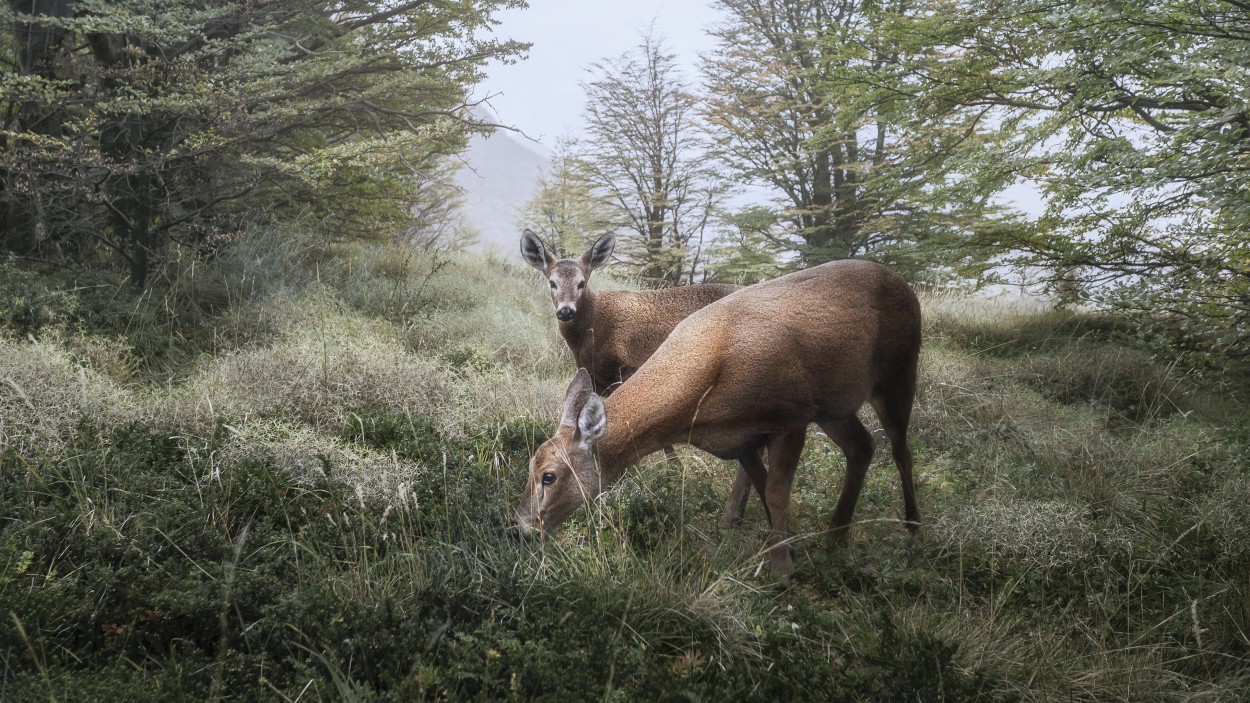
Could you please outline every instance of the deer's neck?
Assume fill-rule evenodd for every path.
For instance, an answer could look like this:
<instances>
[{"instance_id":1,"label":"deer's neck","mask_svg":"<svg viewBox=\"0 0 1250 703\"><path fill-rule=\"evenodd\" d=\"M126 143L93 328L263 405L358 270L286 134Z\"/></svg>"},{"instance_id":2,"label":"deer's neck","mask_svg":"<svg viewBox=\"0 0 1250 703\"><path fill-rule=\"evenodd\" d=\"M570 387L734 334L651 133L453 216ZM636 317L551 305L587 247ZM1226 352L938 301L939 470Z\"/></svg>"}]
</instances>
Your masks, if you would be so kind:
<instances>
[{"instance_id":1,"label":"deer's neck","mask_svg":"<svg viewBox=\"0 0 1250 703\"><path fill-rule=\"evenodd\" d=\"M627 468L648 455L670 445L686 441L693 418L693 406L679 388L653 388L646 384L626 382L604 400L607 420L606 430L597 447L600 469L606 486L621 478Z\"/></svg>"}]
</instances>

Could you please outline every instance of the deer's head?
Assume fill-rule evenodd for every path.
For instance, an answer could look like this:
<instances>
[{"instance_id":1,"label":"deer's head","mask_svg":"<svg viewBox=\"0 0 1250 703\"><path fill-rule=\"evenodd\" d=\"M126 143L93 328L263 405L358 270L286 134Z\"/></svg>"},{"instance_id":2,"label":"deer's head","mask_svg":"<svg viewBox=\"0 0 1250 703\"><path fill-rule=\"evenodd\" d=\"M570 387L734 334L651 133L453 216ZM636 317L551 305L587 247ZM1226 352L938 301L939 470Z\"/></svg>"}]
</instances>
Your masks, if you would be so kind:
<instances>
[{"instance_id":1,"label":"deer's head","mask_svg":"<svg viewBox=\"0 0 1250 703\"><path fill-rule=\"evenodd\" d=\"M601 398L594 392L591 377L585 369L579 369L566 394L560 424L554 436L539 447L531 460L526 488L517 510L513 529L519 536L528 537L538 534L548 534L584 503L598 496L603 490L603 480L596 458L595 446L606 430L606 416Z\"/></svg>"},{"instance_id":2,"label":"deer's head","mask_svg":"<svg viewBox=\"0 0 1250 703\"><path fill-rule=\"evenodd\" d=\"M578 310L588 291L588 281L592 271L606 263L610 259L615 243L614 235L608 234L601 237L577 259L557 259L534 233L528 229L523 232L521 239L521 255L528 264L543 272L548 279L552 299L555 306L557 319L562 322L571 322L576 316Z\"/></svg>"}]
</instances>

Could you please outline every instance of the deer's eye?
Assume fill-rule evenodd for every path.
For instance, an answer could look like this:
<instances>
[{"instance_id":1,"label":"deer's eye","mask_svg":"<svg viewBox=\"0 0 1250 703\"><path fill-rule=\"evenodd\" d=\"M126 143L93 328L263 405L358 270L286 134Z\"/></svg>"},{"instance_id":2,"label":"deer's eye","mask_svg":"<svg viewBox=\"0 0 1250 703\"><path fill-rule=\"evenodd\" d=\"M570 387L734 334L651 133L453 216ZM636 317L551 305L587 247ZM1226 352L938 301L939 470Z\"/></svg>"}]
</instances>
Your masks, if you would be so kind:
<instances>
[{"instance_id":1,"label":"deer's eye","mask_svg":"<svg viewBox=\"0 0 1250 703\"><path fill-rule=\"evenodd\" d=\"M585 285L585 282L583 281L581 282L579 282L578 286L577 286L579 290L584 289Z\"/></svg>"},{"instance_id":2,"label":"deer's eye","mask_svg":"<svg viewBox=\"0 0 1250 703\"><path fill-rule=\"evenodd\" d=\"M550 286L553 290L557 288L557 285L555 281L550 281Z\"/></svg>"},{"instance_id":3,"label":"deer's eye","mask_svg":"<svg viewBox=\"0 0 1250 703\"><path fill-rule=\"evenodd\" d=\"M541 480L543 485L549 485L553 484L556 480L556 474L552 472L546 472L542 475Z\"/></svg>"}]
</instances>

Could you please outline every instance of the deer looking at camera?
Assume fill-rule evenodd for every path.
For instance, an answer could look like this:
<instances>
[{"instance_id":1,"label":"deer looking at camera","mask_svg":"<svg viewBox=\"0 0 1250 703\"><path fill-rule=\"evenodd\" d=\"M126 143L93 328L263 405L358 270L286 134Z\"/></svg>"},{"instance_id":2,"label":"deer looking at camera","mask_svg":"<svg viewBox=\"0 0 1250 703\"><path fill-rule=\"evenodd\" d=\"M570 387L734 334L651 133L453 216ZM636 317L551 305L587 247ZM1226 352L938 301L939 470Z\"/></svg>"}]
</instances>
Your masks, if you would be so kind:
<instances>
[{"instance_id":1,"label":"deer looking at camera","mask_svg":"<svg viewBox=\"0 0 1250 703\"><path fill-rule=\"evenodd\" d=\"M572 352L577 366L588 370L596 393L606 396L647 360L681 321L697 310L738 290L742 286L723 284L704 284L645 291L594 291L589 284L591 273L610 261L616 238L611 234L603 235L577 259L557 259L534 233L527 229L522 234L520 246L523 259L547 277L561 335ZM763 461L757 456L746 459L752 464L739 473L727 503L725 521L728 525L742 517L749 491L749 476Z\"/></svg>"},{"instance_id":2,"label":"deer looking at camera","mask_svg":"<svg viewBox=\"0 0 1250 703\"><path fill-rule=\"evenodd\" d=\"M855 414L866 401L872 405L890 441L903 489L905 519L912 531L919 525L907 428L914 398L920 342L920 309L916 296L899 275L877 263L850 260L829 263L745 288L698 311L677 326L652 357L605 400L596 393L588 373L580 370L567 391L558 432L533 455L526 489L515 516L514 529L521 536L550 533L580 506L616 482L631 464L668 444L686 442L723 459L739 459L767 447L768 461L763 495L771 525L769 541L773 569L786 576L793 571L785 519L792 481L810 422L818 424L847 457L844 485L830 523L830 541L843 540L874 451L874 440Z\"/></svg>"},{"instance_id":3,"label":"deer looking at camera","mask_svg":"<svg viewBox=\"0 0 1250 703\"><path fill-rule=\"evenodd\" d=\"M525 230L521 238L521 253L525 261L547 277L560 332L573 354L578 367L589 370L597 393L606 395L609 389L625 380L648 359L681 321L697 310L738 290L742 286L723 284L704 284L643 291L594 291L589 284L591 273L609 261L615 245L615 236L609 233L601 237L577 259L556 259L533 232Z\"/></svg>"}]
</instances>

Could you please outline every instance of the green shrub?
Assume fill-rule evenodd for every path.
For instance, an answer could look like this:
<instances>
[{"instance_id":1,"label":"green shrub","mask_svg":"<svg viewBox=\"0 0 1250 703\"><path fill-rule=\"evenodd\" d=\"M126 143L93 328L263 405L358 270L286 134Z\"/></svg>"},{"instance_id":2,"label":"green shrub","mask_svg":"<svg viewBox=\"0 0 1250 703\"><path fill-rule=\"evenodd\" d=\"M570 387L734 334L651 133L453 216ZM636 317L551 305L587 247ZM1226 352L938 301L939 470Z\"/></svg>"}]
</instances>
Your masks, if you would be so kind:
<instances>
[{"instance_id":1,"label":"green shrub","mask_svg":"<svg viewBox=\"0 0 1250 703\"><path fill-rule=\"evenodd\" d=\"M0 262L0 330L8 330L17 337L38 336L48 329L63 326L75 317L77 310L77 298L66 290L49 289L47 280L32 271L21 268L9 262Z\"/></svg>"}]
</instances>

